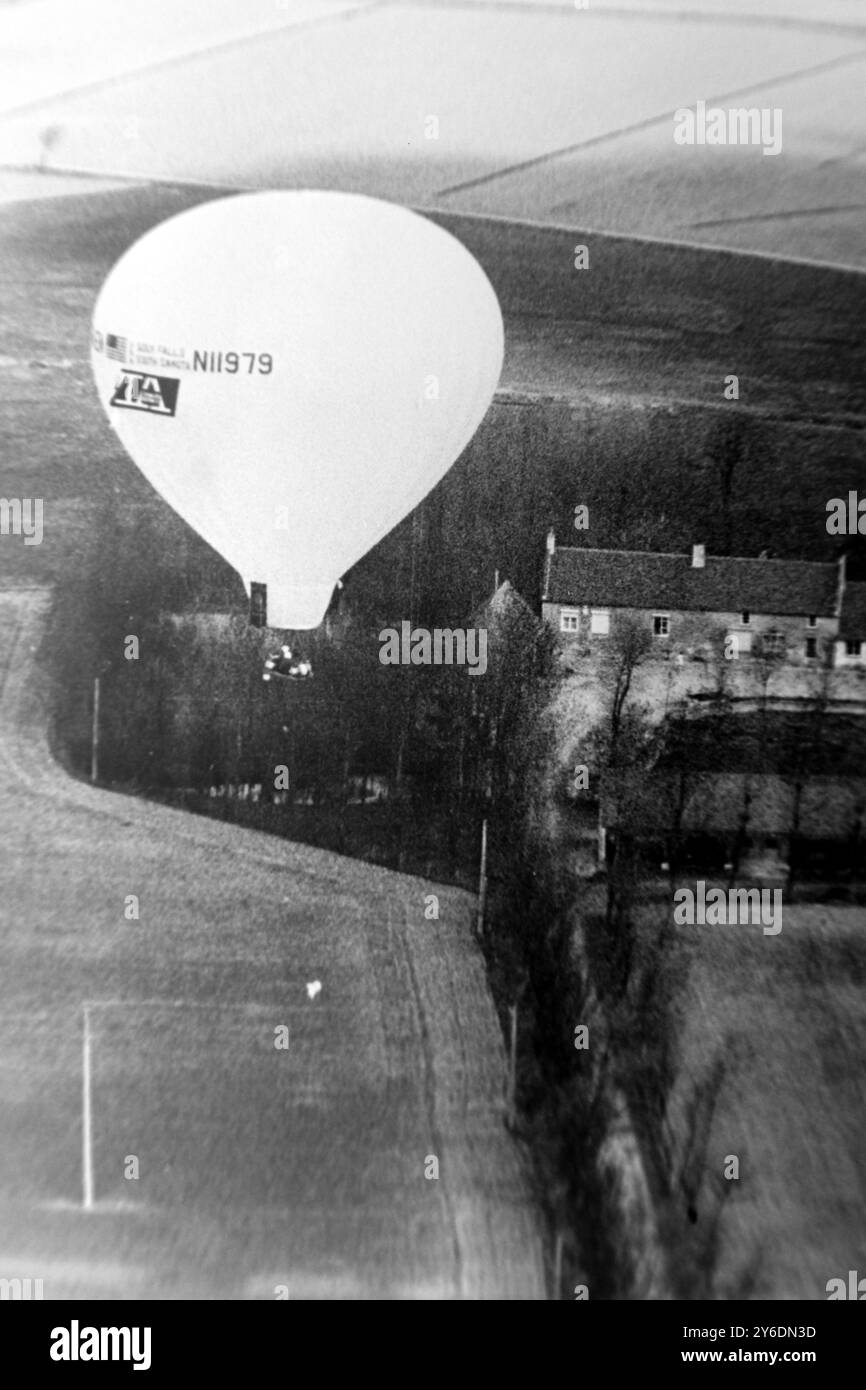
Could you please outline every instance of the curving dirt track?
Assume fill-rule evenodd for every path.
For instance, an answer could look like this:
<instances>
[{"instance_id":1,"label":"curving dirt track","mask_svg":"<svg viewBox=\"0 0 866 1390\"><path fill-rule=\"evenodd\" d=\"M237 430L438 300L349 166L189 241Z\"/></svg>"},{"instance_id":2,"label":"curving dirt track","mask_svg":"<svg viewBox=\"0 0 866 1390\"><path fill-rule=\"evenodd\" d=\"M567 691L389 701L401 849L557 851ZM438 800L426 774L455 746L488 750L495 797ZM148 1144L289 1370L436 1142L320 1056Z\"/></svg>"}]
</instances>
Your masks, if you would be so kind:
<instances>
[{"instance_id":1,"label":"curving dirt track","mask_svg":"<svg viewBox=\"0 0 866 1390\"><path fill-rule=\"evenodd\" d=\"M544 1299L543 1248L522 1161L502 1122L504 1059L500 1032L470 928L471 898L465 893L78 783L50 757L33 659L50 596L47 589L0 589L0 943L0 1276L43 1278L46 1298L274 1298L280 1285L292 1299ZM82 1056L84 1003L90 1020L93 1204L83 1207ZM424 920L425 894L438 893L440 920ZM126 920L125 903L132 893L139 899L139 920ZM289 1027L289 1048L275 1047L275 1028ZM425 1177L431 1155L439 1160L439 1179ZM312 1000L305 985L314 979L323 987Z\"/></svg>"}]
</instances>

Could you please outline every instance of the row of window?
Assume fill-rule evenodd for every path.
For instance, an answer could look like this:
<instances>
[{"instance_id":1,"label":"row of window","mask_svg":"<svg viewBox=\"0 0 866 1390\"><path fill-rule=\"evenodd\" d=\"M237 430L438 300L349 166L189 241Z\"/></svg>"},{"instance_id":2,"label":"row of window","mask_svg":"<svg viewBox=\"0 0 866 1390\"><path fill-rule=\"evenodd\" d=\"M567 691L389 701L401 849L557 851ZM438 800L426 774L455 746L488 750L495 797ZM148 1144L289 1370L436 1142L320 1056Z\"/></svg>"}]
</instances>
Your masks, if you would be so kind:
<instances>
[{"instance_id":1,"label":"row of window","mask_svg":"<svg viewBox=\"0 0 866 1390\"><path fill-rule=\"evenodd\" d=\"M762 634L762 649L769 655L784 655L786 648L786 635L782 632L771 630ZM590 634L600 636L608 635L610 630L610 609L592 608L590 612ZM580 614L578 610L561 609L560 630L566 633L578 633L580 626ZM660 638L670 634L670 613L655 613L653 617L653 633ZM817 638L807 636L805 644L805 655L808 660L817 658ZM861 655L861 641L846 641L846 655L856 657ZM745 610L741 614L741 624L748 627L751 623L751 613ZM807 627L817 628L817 617L811 614L807 619Z\"/></svg>"},{"instance_id":2,"label":"row of window","mask_svg":"<svg viewBox=\"0 0 866 1390\"><path fill-rule=\"evenodd\" d=\"M605 636L609 631L610 610L595 608L590 611L591 632ZM561 631L575 632L579 630L579 611L564 609L561 612ZM670 615L666 613L653 614L654 631L656 635L668 635L669 629ZM747 610L743 610L740 619L742 626L751 626L751 613ZM817 628L817 615L808 615L806 622L808 628Z\"/></svg>"},{"instance_id":3,"label":"row of window","mask_svg":"<svg viewBox=\"0 0 866 1390\"><path fill-rule=\"evenodd\" d=\"M590 615L590 630L592 634L605 635L609 633L610 614L609 610L593 609ZM562 609L560 623L562 632L579 632L580 615L577 611Z\"/></svg>"},{"instance_id":4,"label":"row of window","mask_svg":"<svg viewBox=\"0 0 866 1390\"><path fill-rule=\"evenodd\" d=\"M595 635L608 635L610 630L610 609L592 608L590 612L590 634ZM580 625L580 613L576 610L562 609L560 623L561 632L578 633ZM654 614L653 619L653 631L656 636L668 636L670 629L670 614Z\"/></svg>"}]
</instances>

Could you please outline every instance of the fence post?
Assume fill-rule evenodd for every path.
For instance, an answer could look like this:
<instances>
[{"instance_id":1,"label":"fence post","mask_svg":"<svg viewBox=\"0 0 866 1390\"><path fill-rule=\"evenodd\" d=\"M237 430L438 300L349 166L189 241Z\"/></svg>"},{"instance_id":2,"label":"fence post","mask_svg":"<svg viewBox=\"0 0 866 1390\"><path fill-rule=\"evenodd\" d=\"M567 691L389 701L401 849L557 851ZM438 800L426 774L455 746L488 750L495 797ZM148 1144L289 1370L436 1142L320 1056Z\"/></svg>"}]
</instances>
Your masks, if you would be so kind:
<instances>
[{"instance_id":1,"label":"fence post","mask_svg":"<svg viewBox=\"0 0 866 1390\"><path fill-rule=\"evenodd\" d=\"M91 746L91 781L95 783L98 778L99 711L100 701L100 679L97 675L94 679L93 708Z\"/></svg>"},{"instance_id":2,"label":"fence post","mask_svg":"<svg viewBox=\"0 0 866 1390\"><path fill-rule=\"evenodd\" d=\"M480 864L478 898L478 906L476 920L476 934L480 940L483 936L486 905L487 883L487 818L485 816L482 825L481 859Z\"/></svg>"}]
</instances>

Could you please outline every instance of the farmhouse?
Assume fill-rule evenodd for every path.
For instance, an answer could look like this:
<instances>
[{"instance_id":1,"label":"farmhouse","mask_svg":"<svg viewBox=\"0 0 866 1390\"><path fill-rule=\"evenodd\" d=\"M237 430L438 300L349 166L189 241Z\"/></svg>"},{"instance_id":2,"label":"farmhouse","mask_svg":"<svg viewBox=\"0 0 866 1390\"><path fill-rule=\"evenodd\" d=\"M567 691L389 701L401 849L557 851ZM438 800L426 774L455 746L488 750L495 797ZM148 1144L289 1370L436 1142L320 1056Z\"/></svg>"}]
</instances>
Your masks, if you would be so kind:
<instances>
[{"instance_id":1,"label":"farmhouse","mask_svg":"<svg viewBox=\"0 0 866 1390\"><path fill-rule=\"evenodd\" d=\"M794 665L866 666L866 583L846 583L844 555L837 564L777 559L708 556L704 544L694 544L691 555L565 547L557 546L553 530L548 534L541 614L563 642L589 652L606 642L625 618L645 624L660 656L735 655L739 657L768 657Z\"/></svg>"}]
</instances>

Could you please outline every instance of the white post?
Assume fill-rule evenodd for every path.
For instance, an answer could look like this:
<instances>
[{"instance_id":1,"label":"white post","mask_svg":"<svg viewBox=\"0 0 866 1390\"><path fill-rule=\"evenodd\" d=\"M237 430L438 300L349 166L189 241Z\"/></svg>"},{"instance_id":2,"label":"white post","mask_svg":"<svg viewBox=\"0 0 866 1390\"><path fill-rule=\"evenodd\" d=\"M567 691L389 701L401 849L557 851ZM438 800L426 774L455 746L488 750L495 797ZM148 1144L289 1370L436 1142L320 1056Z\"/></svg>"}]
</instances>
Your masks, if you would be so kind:
<instances>
[{"instance_id":1,"label":"white post","mask_svg":"<svg viewBox=\"0 0 866 1390\"><path fill-rule=\"evenodd\" d=\"M98 757L99 723L100 681L99 677L95 677L94 682L91 753L91 781L95 783L98 777Z\"/></svg>"},{"instance_id":2,"label":"white post","mask_svg":"<svg viewBox=\"0 0 866 1390\"><path fill-rule=\"evenodd\" d=\"M478 903L476 922L476 933L479 938L483 937L486 903L487 881L487 820L485 816L482 826L481 860L480 865L479 880Z\"/></svg>"},{"instance_id":3,"label":"white post","mask_svg":"<svg viewBox=\"0 0 866 1390\"><path fill-rule=\"evenodd\" d=\"M83 1185L83 1205L85 1210L91 1210L94 1204L93 1187L91 1097L90 1019L88 1005L84 1003L83 1074L83 1109L82 1132Z\"/></svg>"}]
</instances>

